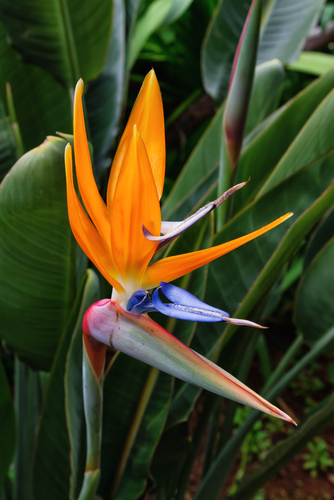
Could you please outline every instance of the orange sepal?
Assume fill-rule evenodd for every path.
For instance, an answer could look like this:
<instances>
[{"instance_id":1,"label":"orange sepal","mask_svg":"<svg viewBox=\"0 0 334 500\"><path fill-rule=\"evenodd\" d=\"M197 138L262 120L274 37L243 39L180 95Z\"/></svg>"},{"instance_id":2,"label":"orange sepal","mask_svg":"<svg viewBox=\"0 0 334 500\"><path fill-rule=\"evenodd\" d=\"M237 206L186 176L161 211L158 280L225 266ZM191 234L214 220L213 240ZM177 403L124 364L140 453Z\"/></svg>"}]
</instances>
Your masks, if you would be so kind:
<instances>
[{"instance_id":1,"label":"orange sepal","mask_svg":"<svg viewBox=\"0 0 334 500\"><path fill-rule=\"evenodd\" d=\"M142 227L143 223L154 235L160 232L161 223L160 206L154 180L144 144L135 126L133 126L133 135L129 143L129 147L125 156L116 187L111 213L111 245L115 262L123 278L124 284L132 282L139 288L141 276L144 272L156 249L158 243L149 241L144 237Z\"/></svg>"},{"instance_id":2,"label":"orange sepal","mask_svg":"<svg viewBox=\"0 0 334 500\"><path fill-rule=\"evenodd\" d=\"M172 281L200 267L237 248L254 239L280 224L293 215L292 213L288 213L260 229L241 237L214 247L190 253L166 258L159 261L147 268L142 281L142 285L143 289L157 287L161 281L168 282Z\"/></svg>"},{"instance_id":3,"label":"orange sepal","mask_svg":"<svg viewBox=\"0 0 334 500\"><path fill-rule=\"evenodd\" d=\"M89 215L95 226L103 238L108 242L109 234L109 221L107 208L98 191L93 174L86 132L82 102L82 96L84 84L81 78L76 85L74 100L74 146L76 169L78 184L82 200Z\"/></svg>"},{"instance_id":4,"label":"orange sepal","mask_svg":"<svg viewBox=\"0 0 334 500\"><path fill-rule=\"evenodd\" d=\"M123 287L118 283L114 277L120 274L119 273L111 258L111 251L107 246L85 212L79 200L75 190L73 179L72 149L69 143L65 149L65 161L68 211L70 225L73 233L78 243L84 252L100 271L110 284L120 293L124 292Z\"/></svg>"},{"instance_id":5,"label":"orange sepal","mask_svg":"<svg viewBox=\"0 0 334 500\"><path fill-rule=\"evenodd\" d=\"M143 140L146 148L159 198L160 199L162 194L165 174L165 136L163 106L159 85L153 68L145 78L131 113L127 124L117 150L113 163L109 180L107 196L107 206L111 207L116 187L117 181L127 148L132 135L134 125L137 125L137 129Z\"/></svg>"}]
</instances>

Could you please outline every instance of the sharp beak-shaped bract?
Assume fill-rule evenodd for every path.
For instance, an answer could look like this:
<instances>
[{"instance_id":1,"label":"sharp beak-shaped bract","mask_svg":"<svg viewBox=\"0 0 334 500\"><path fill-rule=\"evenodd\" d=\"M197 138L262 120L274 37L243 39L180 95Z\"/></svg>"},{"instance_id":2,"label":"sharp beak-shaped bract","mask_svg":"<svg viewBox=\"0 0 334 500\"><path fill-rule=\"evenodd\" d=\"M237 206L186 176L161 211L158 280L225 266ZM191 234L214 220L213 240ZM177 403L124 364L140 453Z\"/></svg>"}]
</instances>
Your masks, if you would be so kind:
<instances>
[{"instance_id":1,"label":"sharp beak-shaped bract","mask_svg":"<svg viewBox=\"0 0 334 500\"><path fill-rule=\"evenodd\" d=\"M155 253L219 205L237 190L242 188L246 183L238 184L185 220L178 222L161 222L160 203L163 188L165 171L165 140L163 106L158 82L152 69L145 79L116 152L111 171L105 204L100 195L94 179L86 134L82 101L84 85L81 79L77 84L74 99L74 151L76 175L82 203L75 189L71 146L67 145L65 155L68 209L70 224L75 237L82 249L116 291L114 303L108 299L91 307L86 314L84 324L86 351L98 380L102 377L104 353L94 342L99 342L111 346L179 378L286 420L291 419L231 376L181 343L144 314L153 310L171 311L175 318L198 320L199 313L202 319L224 321L234 324L260 326L245 320L238 320L219 310L198 301L195 297L176 292L168 283L204 265L261 235L280 224L293 214L289 213L251 233L215 247L163 259L150 265L150 261ZM176 295L173 306L163 303L156 292L152 303L146 290L157 287L161 282L161 293Z\"/></svg>"},{"instance_id":2,"label":"sharp beak-shaped bract","mask_svg":"<svg viewBox=\"0 0 334 500\"><path fill-rule=\"evenodd\" d=\"M115 349L125 353L184 381L199 386L216 394L250 406L263 412L290 422L295 423L289 416L265 400L234 377L210 361L190 349L147 316L139 315L134 315L123 310L116 302L103 300L93 305L86 312L84 322L84 331L94 339Z\"/></svg>"}]
</instances>

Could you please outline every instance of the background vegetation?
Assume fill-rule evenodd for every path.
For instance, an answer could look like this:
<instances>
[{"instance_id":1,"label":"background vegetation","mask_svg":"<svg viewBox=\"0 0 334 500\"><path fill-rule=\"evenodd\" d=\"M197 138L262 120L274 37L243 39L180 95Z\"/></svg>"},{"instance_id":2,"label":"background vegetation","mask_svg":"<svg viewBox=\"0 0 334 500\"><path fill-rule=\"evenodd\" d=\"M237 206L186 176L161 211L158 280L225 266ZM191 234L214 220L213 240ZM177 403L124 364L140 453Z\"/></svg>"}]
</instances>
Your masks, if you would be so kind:
<instances>
[{"instance_id":1,"label":"background vegetation","mask_svg":"<svg viewBox=\"0 0 334 500\"><path fill-rule=\"evenodd\" d=\"M95 270L86 274L87 260L76 245L68 225L63 154L67 139L71 141L73 88L80 77L86 82L85 107L96 178L103 194L117 142L145 74L154 67L160 83L165 109L167 149L166 179L162 210L165 220L179 220L216 196L218 187L251 179L247 186L235 194L223 219L205 220L177 240L168 253L178 253L220 243L254 230L291 210L296 215L284 225L181 280L181 286L216 307L271 327L265 332L218 324L206 325L160 319L160 323L195 350L215 360L226 369L278 404L299 422L297 430L160 373L152 385L151 368L121 353L113 359L105 373L102 458L98 498L124 500L141 498L214 500L220 495L238 500L271 497L261 488L297 455L311 475L327 479L328 487L324 494L332 495L330 468L333 464L334 372L334 211L334 28L334 3L321 0L270 0L264 1L254 83L241 153L232 175L226 180L222 119L233 60L251 0L49 0L0 0L0 178L0 269L1 362L0 367L0 500L77 500L85 465L85 434L82 399L82 375L81 321L85 310L93 301L110 296L110 287Z\"/></svg>"}]
</instances>

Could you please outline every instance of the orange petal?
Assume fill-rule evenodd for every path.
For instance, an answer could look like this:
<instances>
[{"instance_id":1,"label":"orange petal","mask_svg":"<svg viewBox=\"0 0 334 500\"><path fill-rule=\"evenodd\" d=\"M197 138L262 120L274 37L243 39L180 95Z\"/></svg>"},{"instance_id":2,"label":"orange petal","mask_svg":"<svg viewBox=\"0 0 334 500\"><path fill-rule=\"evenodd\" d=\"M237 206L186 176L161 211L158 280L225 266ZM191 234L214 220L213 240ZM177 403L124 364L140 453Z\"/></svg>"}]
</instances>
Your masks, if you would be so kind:
<instances>
[{"instance_id":1,"label":"orange petal","mask_svg":"<svg viewBox=\"0 0 334 500\"><path fill-rule=\"evenodd\" d=\"M106 242L109 242L110 232L107 208L100 195L94 179L90 157L86 133L82 103L82 96L84 84L80 78L76 86L74 98L74 146L76 169L78 184L82 200L89 215L95 226Z\"/></svg>"},{"instance_id":2,"label":"orange petal","mask_svg":"<svg viewBox=\"0 0 334 500\"><path fill-rule=\"evenodd\" d=\"M154 70L152 69L145 78L131 113L126 127L118 147L113 163L108 185L107 202L109 208L111 206L114 195L117 181L127 148L132 135L134 125L137 125L138 131L144 142L150 162L159 198L160 200L162 194L165 174L165 136L163 108L161 94L159 86Z\"/></svg>"},{"instance_id":3,"label":"orange petal","mask_svg":"<svg viewBox=\"0 0 334 500\"><path fill-rule=\"evenodd\" d=\"M111 213L111 244L115 262L123 278L124 284L128 283L128 289L132 286L129 282L135 282L138 289L140 285L140 279L155 251L157 244L146 239L143 234L142 225L149 226L154 234L159 233L161 224L160 206L153 176L144 143L137 130L136 126L133 126L133 135L129 143L129 147L123 161L121 170L116 187Z\"/></svg>"},{"instance_id":4,"label":"orange petal","mask_svg":"<svg viewBox=\"0 0 334 500\"><path fill-rule=\"evenodd\" d=\"M260 229L241 237L211 248L177 256L168 257L157 262L147 269L142 281L142 285L143 289L157 287L161 281L170 282L206 264L231 251L254 239L280 224L293 215L292 213L288 213Z\"/></svg>"},{"instance_id":5,"label":"orange petal","mask_svg":"<svg viewBox=\"0 0 334 500\"><path fill-rule=\"evenodd\" d=\"M73 181L72 154L72 147L68 144L65 150L66 181L67 187L67 199L69 220L72 231L78 243L86 255L95 265L110 284L120 293L124 292L123 288L116 279L119 274L118 270L112 261L111 252L94 226L83 209L76 193Z\"/></svg>"}]
</instances>

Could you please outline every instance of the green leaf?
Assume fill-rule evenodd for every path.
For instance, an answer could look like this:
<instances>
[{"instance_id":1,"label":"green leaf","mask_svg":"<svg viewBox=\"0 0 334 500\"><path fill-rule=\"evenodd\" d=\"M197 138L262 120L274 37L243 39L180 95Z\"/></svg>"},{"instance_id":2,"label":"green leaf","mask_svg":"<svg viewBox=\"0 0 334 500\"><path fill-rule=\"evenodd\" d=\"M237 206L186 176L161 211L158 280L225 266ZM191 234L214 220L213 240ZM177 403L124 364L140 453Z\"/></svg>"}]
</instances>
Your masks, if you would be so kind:
<instances>
[{"instance_id":1,"label":"green leaf","mask_svg":"<svg viewBox=\"0 0 334 500\"><path fill-rule=\"evenodd\" d=\"M158 378L143 416L137 435L130 453L124 473L114 500L136 500L144 490L148 479L147 473L155 450L160 438L167 415L170 400L171 388L171 377L163 373L159 372Z\"/></svg>"},{"instance_id":2,"label":"green leaf","mask_svg":"<svg viewBox=\"0 0 334 500\"><path fill-rule=\"evenodd\" d=\"M120 353L113 362L107 374L104 385L104 405L101 468L101 480L98 494L106 498L110 497L112 490L117 490L115 498L129 500L138 498L143 491L147 481L147 471L166 419L169 404L171 388L171 377L159 372L136 360ZM118 475L123 458L127 458L124 473L120 483ZM153 370L157 372L158 377L153 388L151 379ZM147 390L152 390L148 400ZM142 404L146 405L142 416ZM127 448L132 443L130 450Z\"/></svg>"},{"instance_id":3,"label":"green leaf","mask_svg":"<svg viewBox=\"0 0 334 500\"><path fill-rule=\"evenodd\" d=\"M0 460L0 489L2 486L14 453L16 437L16 427L14 409L13 401L10 392L5 371L0 358L0 421L1 419L0 434L1 449Z\"/></svg>"},{"instance_id":4,"label":"green leaf","mask_svg":"<svg viewBox=\"0 0 334 500\"><path fill-rule=\"evenodd\" d=\"M253 82L260 27L261 14L262 10L262 0L253 0L240 38L232 69L230 85L226 101L223 124L224 130L224 136L232 168L234 168L238 160L242 144ZM219 187L221 183L219 178Z\"/></svg>"},{"instance_id":5,"label":"green leaf","mask_svg":"<svg viewBox=\"0 0 334 500\"><path fill-rule=\"evenodd\" d=\"M184 218L192 211L206 203L208 194L213 200L217 193L212 191L217 187L218 168L222 137L222 122L224 110L224 103L218 110L215 116L197 144L175 183L171 192L164 202L162 209L162 214L163 220L180 220ZM260 103L258 97L263 85L264 72L262 66L258 66L255 71L255 76L250 104L251 114ZM327 92L331 89L330 85L334 85L334 71L332 77L333 82L327 82L328 89ZM257 152L257 163L260 159ZM257 133L254 131L253 141ZM257 115L262 113L257 109ZM247 189L248 185L241 190ZM248 142L246 137L244 143ZM275 89L272 94L275 95ZM245 176L243 180L248 179ZM266 109L265 105L262 109ZM255 122L255 118L251 119Z\"/></svg>"},{"instance_id":6,"label":"green leaf","mask_svg":"<svg viewBox=\"0 0 334 500\"><path fill-rule=\"evenodd\" d=\"M275 59L262 64L257 67L255 72L255 76L251 98L245 130L245 136L249 133L260 123L272 113L277 107L285 74L284 67L282 63L279 60Z\"/></svg>"},{"instance_id":7,"label":"green leaf","mask_svg":"<svg viewBox=\"0 0 334 500\"><path fill-rule=\"evenodd\" d=\"M155 0L149 4L135 26L132 18L126 23L130 27L129 48L129 52L127 64L127 69L131 70L148 38L161 26L166 26L175 22L187 9L194 0ZM135 18L137 13L132 4L130 10L135 12ZM133 37L131 37L131 28L134 30ZM133 0L132 2L127 2L134 4Z\"/></svg>"},{"instance_id":8,"label":"green leaf","mask_svg":"<svg viewBox=\"0 0 334 500\"><path fill-rule=\"evenodd\" d=\"M100 76L89 84L87 93L85 95L85 101L88 113L89 128L94 149L94 165L97 171L100 172L111 166L111 152L115 138L118 132L118 124L122 108L125 65L125 14L123 0L113 0L113 26L106 63Z\"/></svg>"},{"instance_id":9,"label":"green leaf","mask_svg":"<svg viewBox=\"0 0 334 500\"><path fill-rule=\"evenodd\" d=\"M98 0L94 2L83 0L79 3L75 0L65 0L61 2L57 0L51 0L46 3L42 0L16 1L0 0L0 12L2 21L13 45L26 60L41 67L51 74L67 88L73 88L80 77L87 81L96 78L102 70L105 62L110 37L112 18L112 3L108 0Z\"/></svg>"},{"instance_id":10,"label":"green leaf","mask_svg":"<svg viewBox=\"0 0 334 500\"><path fill-rule=\"evenodd\" d=\"M281 468L285 466L314 436L318 435L333 421L334 415L334 396L331 396L316 407L301 423L299 427L289 437L275 445L268 453L265 460L253 471L242 478L237 491L233 500L247 500L252 498L256 490L277 474Z\"/></svg>"},{"instance_id":11,"label":"green leaf","mask_svg":"<svg viewBox=\"0 0 334 500\"><path fill-rule=\"evenodd\" d=\"M263 63L276 58L285 63L290 62L297 57L302 48L304 40L315 23L323 4L323 0L279 0L269 0L265 5L262 22L257 64ZM225 97L231 72L233 59L251 1L233 0L222 0L217 7L207 31L203 45L202 58L202 75L204 87L208 94L221 103Z\"/></svg>"},{"instance_id":12,"label":"green leaf","mask_svg":"<svg viewBox=\"0 0 334 500\"><path fill-rule=\"evenodd\" d=\"M260 416L258 412L252 410L247 419L235 433L220 451L197 491L194 500L203 500L207 498L215 498L218 494L236 459L241 446L253 426ZM304 368L317 357L321 353L328 343L332 341L334 336L334 328L332 328L307 353L286 373L278 378L278 372L282 370L280 364L273 374L274 379L268 383L264 391L264 396L270 401L277 397L291 382L300 372Z\"/></svg>"},{"instance_id":13,"label":"green leaf","mask_svg":"<svg viewBox=\"0 0 334 500\"><path fill-rule=\"evenodd\" d=\"M41 378L39 373L30 369L16 358L14 362L15 368L14 380L15 384L14 390L15 410L17 421L17 444L15 456L15 474L13 480L13 495L15 499L19 499L34 500L32 475L33 467L34 444L38 422L42 399L41 388Z\"/></svg>"},{"instance_id":14,"label":"green leaf","mask_svg":"<svg viewBox=\"0 0 334 500\"><path fill-rule=\"evenodd\" d=\"M15 139L10 121L8 117L1 117L0 120L0 182L16 161L18 158L17 149Z\"/></svg>"},{"instance_id":15,"label":"green leaf","mask_svg":"<svg viewBox=\"0 0 334 500\"><path fill-rule=\"evenodd\" d=\"M162 24L163 26L174 23L177 19L179 19L182 15L189 7L192 4L193 0L173 0L168 13L167 14Z\"/></svg>"},{"instance_id":16,"label":"green leaf","mask_svg":"<svg viewBox=\"0 0 334 500\"><path fill-rule=\"evenodd\" d=\"M202 54L202 74L203 84L206 92L220 103L222 102L226 95L233 63L234 57L246 18L251 4L251 0L242 1L240 0L221 0L217 6L208 29L203 43Z\"/></svg>"},{"instance_id":17,"label":"green leaf","mask_svg":"<svg viewBox=\"0 0 334 500\"><path fill-rule=\"evenodd\" d=\"M258 57L258 64L276 58L285 63L290 62L297 57L303 46L305 40L311 29L315 25L323 6L325 0L293 0L269 0L266 5L263 16L262 26Z\"/></svg>"},{"instance_id":18,"label":"green leaf","mask_svg":"<svg viewBox=\"0 0 334 500\"><path fill-rule=\"evenodd\" d=\"M163 220L181 220L187 216L196 206L201 204L201 199L206 197L207 192L212 190L212 186L217 182L218 168L222 130L222 120L224 109L223 105L219 110L193 151L189 159L183 168L169 195L164 202L162 209L162 216Z\"/></svg>"},{"instance_id":19,"label":"green leaf","mask_svg":"<svg viewBox=\"0 0 334 500\"><path fill-rule=\"evenodd\" d=\"M314 75L319 76L333 68L334 64L334 55L318 52L302 52L296 61L288 65L288 69L302 72Z\"/></svg>"},{"instance_id":20,"label":"green leaf","mask_svg":"<svg viewBox=\"0 0 334 500\"><path fill-rule=\"evenodd\" d=\"M127 58L129 54L130 39L131 41L133 34L135 27L137 19L138 11L141 1L142 0L124 0L124 5L126 16L126 23L127 45ZM128 63L127 66L128 68Z\"/></svg>"},{"instance_id":21,"label":"green leaf","mask_svg":"<svg viewBox=\"0 0 334 500\"><path fill-rule=\"evenodd\" d=\"M152 461L151 471L157 488L157 498L166 498L164 499L174 498L175 493L182 466L187 454L191 452L192 448L191 440L189 437L188 423L181 423L183 424L170 426L163 434L160 440Z\"/></svg>"},{"instance_id":22,"label":"green leaf","mask_svg":"<svg viewBox=\"0 0 334 500\"><path fill-rule=\"evenodd\" d=\"M325 128L324 119L329 119L324 104L321 111L317 108L328 93L332 90L334 83L334 71L331 71L310 85L280 109L278 116L262 130L244 150L240 158L237 170L236 183L251 177L251 181L241 190L234 195L233 211L234 215L252 199L277 165L285 154L286 170L291 173L305 163L309 163L311 159L305 158L304 153L297 161L297 168L294 167L295 154L290 152L295 146L297 138L301 148L306 147L308 154L312 153L314 159L315 150L320 148L315 145L312 152L311 144L315 144L315 137L311 137L311 143L304 145L309 139L308 135L316 136L317 128L314 133L313 127L319 126L319 122ZM325 136L330 144L331 138L325 129ZM310 125L305 126L310 119ZM325 143L321 139L321 144ZM307 135L304 135L305 129Z\"/></svg>"},{"instance_id":23,"label":"green leaf","mask_svg":"<svg viewBox=\"0 0 334 500\"><path fill-rule=\"evenodd\" d=\"M332 90L321 103L306 123L286 153L281 159L267 180L258 193L257 198L281 181L285 179L290 175L321 156L326 154L330 149L334 148L334 126L332 116L334 109L334 90Z\"/></svg>"},{"instance_id":24,"label":"green leaf","mask_svg":"<svg viewBox=\"0 0 334 500\"><path fill-rule=\"evenodd\" d=\"M333 204L332 167L334 153L331 153L291 176L249 206L226 225L214 240L214 244L219 244L251 231L291 210L296 215L268 233L228 254L210 264L208 282L212 284L207 289L205 301L216 307L222 308L240 318L246 318L264 294L277 280L285 263L289 260L309 231ZM200 324L197 329L195 338L213 344L221 335L222 328L214 324L204 332ZM227 327L226 332L233 332L234 328ZM201 352L200 347L191 346Z\"/></svg>"},{"instance_id":25,"label":"green leaf","mask_svg":"<svg viewBox=\"0 0 334 500\"><path fill-rule=\"evenodd\" d=\"M31 64L26 63L19 59L16 52L8 45L5 31L0 24L0 70L4 82L10 82L17 119L25 150L28 151L42 143L47 135L54 135L57 130L72 133L72 122L71 99L68 91L49 74L40 68ZM2 95L5 95L5 87L0 89Z\"/></svg>"},{"instance_id":26,"label":"green leaf","mask_svg":"<svg viewBox=\"0 0 334 500\"><path fill-rule=\"evenodd\" d=\"M332 238L315 257L311 263L301 281L296 297L295 320L298 330L303 333L306 342L312 344L322 336L334 323L334 310L332 298L334 291L334 272L333 268L334 246L334 238ZM328 346L328 352L333 351L334 343Z\"/></svg>"},{"instance_id":27,"label":"green leaf","mask_svg":"<svg viewBox=\"0 0 334 500\"><path fill-rule=\"evenodd\" d=\"M34 465L34 491L37 500L41 500L47 497L51 500L62 500L66 498L76 499L72 491L78 484L78 468L81 473L80 480L82 481L85 458L85 453L82 449L83 468L80 469L80 457L77 452L82 443L80 439L85 428L82 398L82 319L87 308L98 299L98 279L90 270L83 278L67 325L62 337L49 378L38 432ZM76 427L73 431L73 419ZM76 349L75 354L73 350L74 345Z\"/></svg>"},{"instance_id":28,"label":"green leaf","mask_svg":"<svg viewBox=\"0 0 334 500\"><path fill-rule=\"evenodd\" d=\"M11 170L2 183L0 189L0 304L2 321L1 336L9 350L36 368L49 370L73 301L75 284L74 251L74 239L68 222L65 184L64 153L65 141L59 138L49 137L42 145L23 156Z\"/></svg>"},{"instance_id":29,"label":"green leaf","mask_svg":"<svg viewBox=\"0 0 334 500\"><path fill-rule=\"evenodd\" d=\"M304 271L307 269L313 259L316 255L328 241L328 240L334 236L334 210L333 210L322 220L320 225L312 236L304 257Z\"/></svg>"},{"instance_id":30,"label":"green leaf","mask_svg":"<svg viewBox=\"0 0 334 500\"><path fill-rule=\"evenodd\" d=\"M142 16L137 22L133 37L130 41L130 45L129 58L127 63L129 71L132 68L137 59L140 52L146 41L149 37L162 23L166 17L171 7L173 0L154 0L147 8Z\"/></svg>"},{"instance_id":31,"label":"green leaf","mask_svg":"<svg viewBox=\"0 0 334 500\"><path fill-rule=\"evenodd\" d=\"M87 309L100 298L100 290L99 279L92 269L87 269L85 285L82 297L78 295L81 300L80 309L77 314L72 336L68 350L65 371L65 401L66 419L71 450L70 459L71 472L70 495L70 500L76 500L80 491L85 470L86 454L85 442L86 436L86 431L83 400L82 365L82 323L84 315Z\"/></svg>"}]
</instances>

